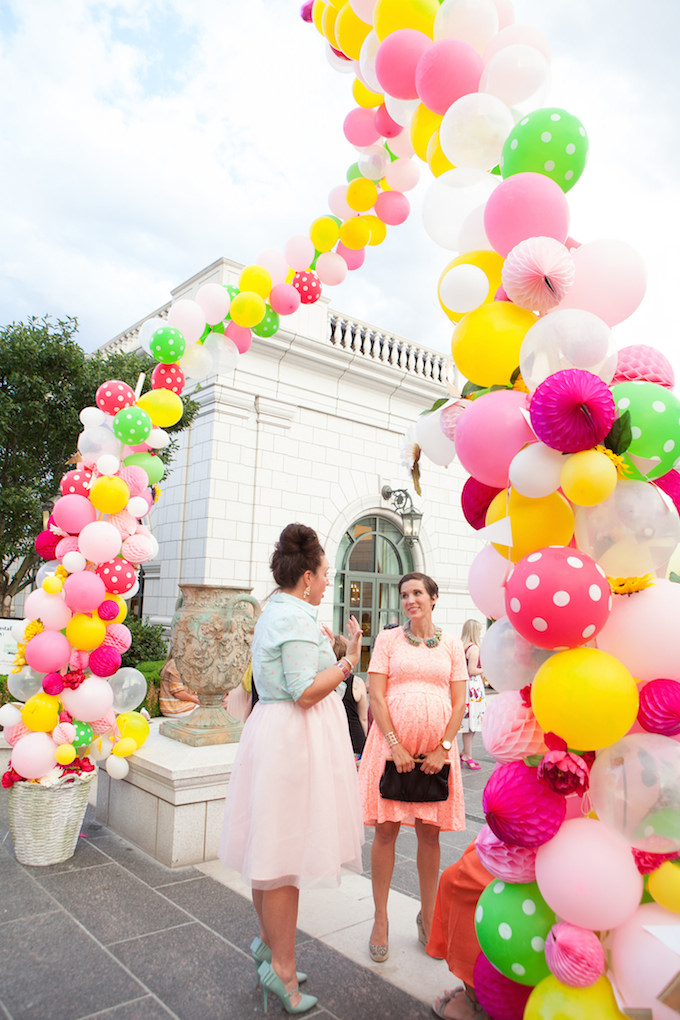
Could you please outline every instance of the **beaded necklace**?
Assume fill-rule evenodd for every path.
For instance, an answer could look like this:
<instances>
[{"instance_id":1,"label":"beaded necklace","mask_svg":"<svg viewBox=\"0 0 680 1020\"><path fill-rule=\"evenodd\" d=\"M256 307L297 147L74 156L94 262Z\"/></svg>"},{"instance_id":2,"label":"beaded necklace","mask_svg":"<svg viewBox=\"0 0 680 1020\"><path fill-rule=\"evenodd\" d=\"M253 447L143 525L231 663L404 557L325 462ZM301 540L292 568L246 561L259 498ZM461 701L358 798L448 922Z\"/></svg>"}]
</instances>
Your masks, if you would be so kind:
<instances>
[{"instance_id":1,"label":"beaded necklace","mask_svg":"<svg viewBox=\"0 0 680 1020\"><path fill-rule=\"evenodd\" d=\"M415 646L423 644L430 648L436 647L439 643L441 638L442 632L440 628L436 628L434 636L426 639L416 637L411 634L410 621L403 626L403 631L406 638L409 643Z\"/></svg>"}]
</instances>

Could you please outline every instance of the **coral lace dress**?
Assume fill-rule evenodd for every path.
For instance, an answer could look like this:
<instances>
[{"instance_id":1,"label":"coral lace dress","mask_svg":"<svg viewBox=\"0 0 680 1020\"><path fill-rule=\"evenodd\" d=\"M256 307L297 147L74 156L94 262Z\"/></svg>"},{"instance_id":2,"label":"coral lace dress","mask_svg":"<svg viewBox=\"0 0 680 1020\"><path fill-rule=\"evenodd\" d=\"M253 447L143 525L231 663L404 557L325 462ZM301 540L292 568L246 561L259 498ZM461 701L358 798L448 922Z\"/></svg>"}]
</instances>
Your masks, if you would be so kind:
<instances>
[{"instance_id":1,"label":"coral lace dress","mask_svg":"<svg viewBox=\"0 0 680 1020\"><path fill-rule=\"evenodd\" d=\"M435 748L443 736L452 711L451 683L466 683L468 675L462 642L443 633L438 646L431 648L422 643L413 646L407 639L402 627L382 631L377 637L367 672L387 675L386 702L395 731L401 743L412 756L423 754ZM395 821L413 826L418 818L445 831L465 829L464 804L459 759L455 741L448 757L450 763L449 796L445 802L414 803L386 800L380 797L379 784L390 749L377 724L373 723L368 734L359 770L359 779L365 824L374 825L378 822Z\"/></svg>"}]
</instances>

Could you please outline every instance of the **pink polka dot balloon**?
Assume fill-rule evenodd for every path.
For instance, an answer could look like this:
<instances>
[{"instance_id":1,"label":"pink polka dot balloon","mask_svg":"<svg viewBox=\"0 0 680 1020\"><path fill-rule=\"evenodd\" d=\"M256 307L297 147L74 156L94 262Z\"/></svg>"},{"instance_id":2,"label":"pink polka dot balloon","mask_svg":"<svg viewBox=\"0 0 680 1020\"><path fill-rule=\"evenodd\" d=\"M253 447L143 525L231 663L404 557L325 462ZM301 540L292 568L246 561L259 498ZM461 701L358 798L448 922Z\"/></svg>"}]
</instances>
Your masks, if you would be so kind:
<instances>
[{"instance_id":1,"label":"pink polka dot balloon","mask_svg":"<svg viewBox=\"0 0 680 1020\"><path fill-rule=\"evenodd\" d=\"M506 584L505 604L509 620L516 631L533 645L543 648L561 650L577 647L590 641L605 625L611 609L612 599L608 579L599 564L582 552L563 546L549 546L532 553L518 562Z\"/></svg>"},{"instance_id":2,"label":"pink polka dot balloon","mask_svg":"<svg viewBox=\"0 0 680 1020\"><path fill-rule=\"evenodd\" d=\"M92 476L92 471L84 467L79 469L70 471L64 474L60 482L60 488L62 495L76 494L89 497L89 488Z\"/></svg>"},{"instance_id":3,"label":"pink polka dot balloon","mask_svg":"<svg viewBox=\"0 0 680 1020\"><path fill-rule=\"evenodd\" d=\"M151 376L151 385L152 389L166 389L180 395L182 394L185 384L185 375L178 363L165 364L159 363L154 369Z\"/></svg>"},{"instance_id":4,"label":"pink polka dot balloon","mask_svg":"<svg viewBox=\"0 0 680 1020\"><path fill-rule=\"evenodd\" d=\"M103 579L107 591L116 594L123 595L132 589L137 579L136 569L127 561L123 559L113 559L98 565L96 573Z\"/></svg>"},{"instance_id":5,"label":"pink polka dot balloon","mask_svg":"<svg viewBox=\"0 0 680 1020\"><path fill-rule=\"evenodd\" d=\"M110 415L115 415L122 409L134 405L136 398L133 389L126 383L119 380L111 380L100 385L96 392L95 400L98 407Z\"/></svg>"},{"instance_id":6,"label":"pink polka dot balloon","mask_svg":"<svg viewBox=\"0 0 680 1020\"><path fill-rule=\"evenodd\" d=\"M321 296L322 290L320 282L315 273L310 270L295 273L292 282L292 286L299 292L301 303L306 304L315 303Z\"/></svg>"}]
</instances>

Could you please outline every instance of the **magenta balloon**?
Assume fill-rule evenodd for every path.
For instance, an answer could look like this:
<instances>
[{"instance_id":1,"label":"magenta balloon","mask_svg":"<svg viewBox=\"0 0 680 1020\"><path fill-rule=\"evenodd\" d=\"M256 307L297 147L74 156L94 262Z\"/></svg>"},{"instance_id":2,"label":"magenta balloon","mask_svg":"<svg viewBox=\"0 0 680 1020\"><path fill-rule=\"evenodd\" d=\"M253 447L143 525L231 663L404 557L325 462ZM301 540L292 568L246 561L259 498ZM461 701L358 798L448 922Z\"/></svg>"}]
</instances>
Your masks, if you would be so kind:
<instances>
[{"instance_id":1,"label":"magenta balloon","mask_svg":"<svg viewBox=\"0 0 680 1020\"><path fill-rule=\"evenodd\" d=\"M95 520L97 515L94 507L87 497L77 494L67 494L56 501L52 513L54 520L58 527L72 535L77 535L83 527Z\"/></svg>"},{"instance_id":2,"label":"magenta balloon","mask_svg":"<svg viewBox=\"0 0 680 1020\"><path fill-rule=\"evenodd\" d=\"M529 767L522 760L499 765L492 773L484 789L482 802L487 824L502 842L529 848L539 847L554 837L562 824L566 812L565 798L556 792L547 784L538 779L536 768Z\"/></svg>"},{"instance_id":3,"label":"magenta balloon","mask_svg":"<svg viewBox=\"0 0 680 1020\"><path fill-rule=\"evenodd\" d=\"M419 98L434 113L443 115L453 103L464 95L478 91L479 83L484 66L484 62L481 56L470 43L460 39L446 38L432 44L421 56L416 69L415 84Z\"/></svg>"},{"instance_id":4,"label":"magenta balloon","mask_svg":"<svg viewBox=\"0 0 680 1020\"><path fill-rule=\"evenodd\" d=\"M628 842L620 835L596 819L582 818L564 822L554 838L539 848L536 858L536 879L541 893L548 904L562 920L595 931L608 930L626 922L634 913L639 904L643 889L642 877L637 869Z\"/></svg>"},{"instance_id":5,"label":"magenta balloon","mask_svg":"<svg viewBox=\"0 0 680 1020\"><path fill-rule=\"evenodd\" d=\"M25 655L26 661L36 672L44 674L61 670L69 661L71 653L71 644L60 631L45 630L33 636L26 646Z\"/></svg>"},{"instance_id":6,"label":"magenta balloon","mask_svg":"<svg viewBox=\"0 0 680 1020\"><path fill-rule=\"evenodd\" d=\"M375 61L375 74L384 92L397 99L407 100L419 98L416 86L416 69L421 58L433 44L431 39L423 33L409 28L396 30L386 37L379 47Z\"/></svg>"},{"instance_id":7,"label":"magenta balloon","mask_svg":"<svg viewBox=\"0 0 680 1020\"><path fill-rule=\"evenodd\" d=\"M664 579L658 579L649 587L631 596L615 596L610 616L596 638L598 648L617 657L638 681L647 681L662 677L668 679L680 680L680 593L680 585Z\"/></svg>"},{"instance_id":8,"label":"magenta balloon","mask_svg":"<svg viewBox=\"0 0 680 1020\"><path fill-rule=\"evenodd\" d=\"M484 214L484 226L489 240L495 250L504 257L520 242L531 237L542 236L551 237L563 243L567 239L569 224L569 210L566 196L560 187L550 178L538 173L527 172L514 175L498 185L488 198Z\"/></svg>"},{"instance_id":9,"label":"magenta balloon","mask_svg":"<svg viewBox=\"0 0 680 1020\"><path fill-rule=\"evenodd\" d=\"M639 306L646 292L647 276L644 262L638 252L625 242L611 239L602 239L583 244L572 252L575 278L567 294L558 308L577 308L589 311L596 315L611 327L627 319Z\"/></svg>"},{"instance_id":10,"label":"magenta balloon","mask_svg":"<svg viewBox=\"0 0 680 1020\"><path fill-rule=\"evenodd\" d=\"M492 545L487 545L477 554L470 567L468 577L468 586L470 597L479 611L487 618L497 621L506 616L504 593L504 583L507 575L512 565L500 555Z\"/></svg>"},{"instance_id":11,"label":"magenta balloon","mask_svg":"<svg viewBox=\"0 0 680 1020\"><path fill-rule=\"evenodd\" d=\"M527 404L526 394L512 390L498 390L477 398L458 420L454 438L456 453L466 471L483 484L503 489L508 484L510 464L521 448L535 439L533 432L522 412L526 410Z\"/></svg>"},{"instance_id":12,"label":"magenta balloon","mask_svg":"<svg viewBox=\"0 0 680 1020\"><path fill-rule=\"evenodd\" d=\"M13 769L26 779L39 779L48 773L56 764L56 755L57 744L47 733L39 732L31 732L21 737L12 748L11 763Z\"/></svg>"},{"instance_id":13,"label":"magenta balloon","mask_svg":"<svg viewBox=\"0 0 680 1020\"><path fill-rule=\"evenodd\" d=\"M89 571L81 571L71 575L64 581L63 590L64 601L67 607L74 612L83 613L93 612L103 602L106 595L106 588L104 583L98 575Z\"/></svg>"},{"instance_id":14,"label":"magenta balloon","mask_svg":"<svg viewBox=\"0 0 680 1020\"><path fill-rule=\"evenodd\" d=\"M661 678L655 679L644 685L640 691L640 701L638 713L638 721L644 730L667 736L672 736L680 732L680 683L675 680Z\"/></svg>"}]
</instances>

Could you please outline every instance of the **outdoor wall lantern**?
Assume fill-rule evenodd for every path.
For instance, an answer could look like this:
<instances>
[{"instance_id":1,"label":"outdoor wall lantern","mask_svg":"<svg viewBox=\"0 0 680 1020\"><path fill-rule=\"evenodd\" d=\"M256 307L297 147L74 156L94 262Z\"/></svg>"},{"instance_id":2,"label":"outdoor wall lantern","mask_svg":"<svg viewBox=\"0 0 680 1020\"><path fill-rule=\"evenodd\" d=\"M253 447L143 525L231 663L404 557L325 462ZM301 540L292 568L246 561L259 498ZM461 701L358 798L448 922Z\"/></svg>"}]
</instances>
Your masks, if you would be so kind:
<instances>
[{"instance_id":1,"label":"outdoor wall lantern","mask_svg":"<svg viewBox=\"0 0 680 1020\"><path fill-rule=\"evenodd\" d=\"M401 518L404 537L408 544L412 545L418 541L423 514L415 509L410 493L405 489L394 490L386 484L381 491L382 499L391 501L395 511Z\"/></svg>"}]
</instances>

